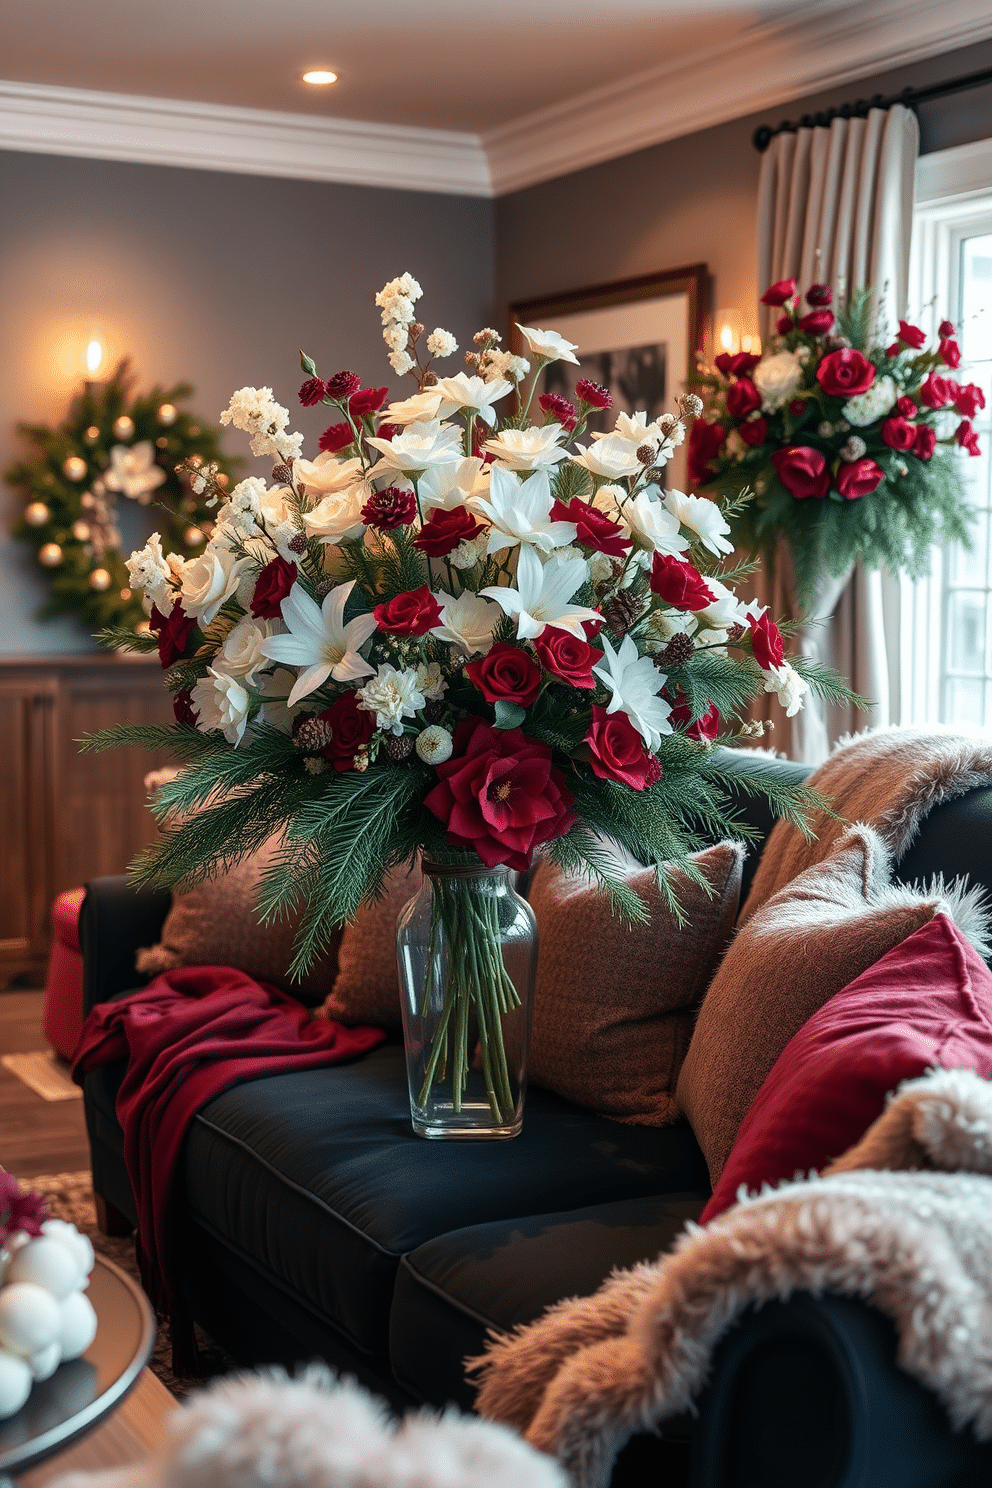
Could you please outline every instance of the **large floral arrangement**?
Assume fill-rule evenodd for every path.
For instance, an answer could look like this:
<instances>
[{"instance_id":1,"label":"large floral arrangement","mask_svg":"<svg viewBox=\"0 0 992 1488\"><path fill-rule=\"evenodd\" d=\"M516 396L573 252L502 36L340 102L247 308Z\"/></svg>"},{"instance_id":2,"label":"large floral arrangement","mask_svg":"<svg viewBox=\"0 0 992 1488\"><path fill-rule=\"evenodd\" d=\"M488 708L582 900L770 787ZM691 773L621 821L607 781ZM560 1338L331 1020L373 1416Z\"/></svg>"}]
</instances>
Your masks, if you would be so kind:
<instances>
[{"instance_id":1,"label":"large floral arrangement","mask_svg":"<svg viewBox=\"0 0 992 1488\"><path fill-rule=\"evenodd\" d=\"M751 698L773 691L792 715L810 687L827 696L850 696L836 677L799 658L786 660L781 635L767 611L734 595L728 521L717 502L660 486L661 471L700 401L691 396L657 422L622 413L613 431L581 442L588 415L611 402L603 387L580 380L574 406L553 393L534 399L539 371L555 359L575 360L573 346L553 332L524 328L530 359L506 353L491 328L477 333L466 371L439 377L435 363L457 349L449 332L425 330L414 318L419 285L405 274L377 296L393 368L417 381L413 396L397 401L345 370L324 379L306 355L300 402L334 410L312 462L269 388L241 388L220 418L249 434L253 453L274 462L271 483L253 475L226 493L203 467L191 479L217 514L207 551L189 561L164 552L157 536L129 560L130 582L144 593L153 635L129 643L158 648L178 721L173 729L126 727L92 739L90 748L128 741L171 746L187 766L156 798L165 833L137 865L141 876L167 882L204 876L218 860L245 855L280 829L284 845L260 893L262 912L304 911L295 969L302 972L331 933L379 890L387 870L415 855L525 869L541 845L563 866L591 870L629 917L646 915L601 841L607 835L657 870L663 886L703 838L741 832L727 786L771 794L774 809L802 821L809 794L773 785L745 756L730 764L713 746L761 733L742 719Z\"/></svg>"},{"instance_id":2,"label":"large floral arrangement","mask_svg":"<svg viewBox=\"0 0 992 1488\"><path fill-rule=\"evenodd\" d=\"M790 545L800 602L808 605L820 574L842 575L856 557L872 567L906 568L916 577L926 572L932 544L968 540L968 513L955 452L980 453L972 418L986 405L982 390L973 383L962 385L950 375L961 363L953 323L943 320L935 346L920 327L902 321L890 345L872 343L869 290L861 290L835 317L830 286L813 283L801 297L792 278L768 288L762 302L781 310L776 335L762 354L720 355L700 380L706 390L704 416L695 423L688 446L690 480L721 495L752 486L757 499L735 515L735 536L752 551L771 555L780 534Z\"/></svg>"}]
</instances>

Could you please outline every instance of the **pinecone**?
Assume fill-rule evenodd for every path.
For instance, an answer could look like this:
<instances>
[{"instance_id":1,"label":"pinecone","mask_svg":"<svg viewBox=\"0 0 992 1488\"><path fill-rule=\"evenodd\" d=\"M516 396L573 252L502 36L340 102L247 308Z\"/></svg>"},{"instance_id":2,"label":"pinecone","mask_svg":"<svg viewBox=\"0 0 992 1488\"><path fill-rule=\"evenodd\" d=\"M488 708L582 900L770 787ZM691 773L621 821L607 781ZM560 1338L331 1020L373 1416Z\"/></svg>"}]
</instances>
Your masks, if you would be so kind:
<instances>
[{"instance_id":1,"label":"pinecone","mask_svg":"<svg viewBox=\"0 0 992 1488\"><path fill-rule=\"evenodd\" d=\"M272 472L272 480L279 484L292 484L293 476L291 463L287 462L282 462L274 466Z\"/></svg>"},{"instance_id":2,"label":"pinecone","mask_svg":"<svg viewBox=\"0 0 992 1488\"><path fill-rule=\"evenodd\" d=\"M394 762L400 762L409 757L414 748L414 737L405 734L397 736L390 734L385 737L384 745L386 752Z\"/></svg>"},{"instance_id":3,"label":"pinecone","mask_svg":"<svg viewBox=\"0 0 992 1488\"><path fill-rule=\"evenodd\" d=\"M682 631L672 636L668 643L655 655L655 664L660 670L669 669L682 665L693 655L694 647L691 638Z\"/></svg>"},{"instance_id":4,"label":"pinecone","mask_svg":"<svg viewBox=\"0 0 992 1488\"><path fill-rule=\"evenodd\" d=\"M299 715L294 721L293 734L295 746L306 753L319 754L331 738L331 730L327 723L314 714Z\"/></svg>"},{"instance_id":5,"label":"pinecone","mask_svg":"<svg viewBox=\"0 0 992 1488\"><path fill-rule=\"evenodd\" d=\"M737 621L729 627L727 634L728 641L732 644L736 644L743 638L746 633L746 628Z\"/></svg>"},{"instance_id":6,"label":"pinecone","mask_svg":"<svg viewBox=\"0 0 992 1488\"><path fill-rule=\"evenodd\" d=\"M628 590L621 590L603 603L601 611L610 629L618 636L622 638L640 616L643 607L641 599Z\"/></svg>"},{"instance_id":7,"label":"pinecone","mask_svg":"<svg viewBox=\"0 0 992 1488\"><path fill-rule=\"evenodd\" d=\"M327 578L317 582L316 588L318 597L322 599L335 587L335 579Z\"/></svg>"},{"instance_id":8,"label":"pinecone","mask_svg":"<svg viewBox=\"0 0 992 1488\"><path fill-rule=\"evenodd\" d=\"M441 700L437 699L427 701L424 708L424 714L429 724L435 724L440 722L444 715L445 707Z\"/></svg>"},{"instance_id":9,"label":"pinecone","mask_svg":"<svg viewBox=\"0 0 992 1488\"><path fill-rule=\"evenodd\" d=\"M291 551L297 554L301 555L307 551L308 544L306 536L302 533L298 533L289 541L288 546Z\"/></svg>"}]
</instances>

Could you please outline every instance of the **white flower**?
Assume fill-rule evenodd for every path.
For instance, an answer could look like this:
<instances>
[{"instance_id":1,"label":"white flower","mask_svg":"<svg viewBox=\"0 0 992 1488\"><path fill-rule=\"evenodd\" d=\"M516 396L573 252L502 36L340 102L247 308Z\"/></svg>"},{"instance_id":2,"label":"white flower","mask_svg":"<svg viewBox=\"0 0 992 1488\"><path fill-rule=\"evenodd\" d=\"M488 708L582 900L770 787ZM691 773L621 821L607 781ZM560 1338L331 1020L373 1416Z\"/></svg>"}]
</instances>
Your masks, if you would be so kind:
<instances>
[{"instance_id":1,"label":"white flower","mask_svg":"<svg viewBox=\"0 0 992 1488\"><path fill-rule=\"evenodd\" d=\"M714 501L686 494L676 489L671 489L664 493L664 505L681 524L697 534L704 547L716 555L733 552L733 543L726 539L731 529Z\"/></svg>"},{"instance_id":2,"label":"white flower","mask_svg":"<svg viewBox=\"0 0 992 1488\"><path fill-rule=\"evenodd\" d=\"M263 496L268 495L265 481L257 477L250 477L235 486L228 501L221 509L218 520L230 524L241 538L255 535L262 509L261 502Z\"/></svg>"},{"instance_id":3,"label":"white flower","mask_svg":"<svg viewBox=\"0 0 992 1488\"><path fill-rule=\"evenodd\" d=\"M517 638L532 639L542 634L547 626L567 631L584 640L583 621L599 618L597 610L567 602L588 579L588 566L584 559L570 559L563 562L553 561L543 564L532 546L522 544L518 556L515 588L494 586L481 591L482 595L492 597L508 615L517 617Z\"/></svg>"},{"instance_id":4,"label":"white flower","mask_svg":"<svg viewBox=\"0 0 992 1488\"><path fill-rule=\"evenodd\" d=\"M493 404L514 389L510 381L487 381L478 376L469 376L462 371L449 378L439 379L436 387L443 397L436 416L442 420L461 409L470 409L492 428L495 424L497 416Z\"/></svg>"},{"instance_id":5,"label":"white flower","mask_svg":"<svg viewBox=\"0 0 992 1488\"><path fill-rule=\"evenodd\" d=\"M608 713L624 711L652 753L658 749L662 736L673 732L670 719L671 707L658 694L667 679L657 670L650 656L640 657L631 636L625 637L618 651L614 650L607 634L601 633L597 638L597 644L603 647L604 659L593 667L594 674L612 690L612 697L607 709Z\"/></svg>"},{"instance_id":6,"label":"white flower","mask_svg":"<svg viewBox=\"0 0 992 1488\"><path fill-rule=\"evenodd\" d=\"M646 411L640 411L630 415L623 413L619 414L612 432L632 443L635 447L646 442L655 443L664 436L659 421L648 423ZM590 436L594 442L609 437L607 433L593 432Z\"/></svg>"},{"instance_id":7,"label":"white flower","mask_svg":"<svg viewBox=\"0 0 992 1488\"><path fill-rule=\"evenodd\" d=\"M747 608L729 588L713 577L707 576L704 581L707 587L714 595L714 600L704 608L697 612L708 627L715 630L726 631L735 624L747 625Z\"/></svg>"},{"instance_id":8,"label":"white flower","mask_svg":"<svg viewBox=\"0 0 992 1488\"><path fill-rule=\"evenodd\" d=\"M529 372L530 364L527 360L508 351L492 349L485 352L480 359L479 374L487 382L499 379L508 379L518 384Z\"/></svg>"},{"instance_id":9,"label":"white flower","mask_svg":"<svg viewBox=\"0 0 992 1488\"><path fill-rule=\"evenodd\" d=\"M374 679L357 690L358 708L375 713L378 729L398 735L403 733L402 719L412 717L426 702L424 694L419 690L417 672L410 669L398 670L389 663L380 665Z\"/></svg>"},{"instance_id":10,"label":"white flower","mask_svg":"<svg viewBox=\"0 0 992 1488\"><path fill-rule=\"evenodd\" d=\"M297 582L281 605L283 618L289 629L289 634L274 636L262 643L263 654L278 662L304 668L293 687L288 700L290 706L320 687L329 677L336 682L344 683L372 675L374 670L360 654L360 648L377 629L374 615L360 615L348 623L344 623L344 608L356 581L352 580L331 589L320 608Z\"/></svg>"},{"instance_id":11,"label":"white flower","mask_svg":"<svg viewBox=\"0 0 992 1488\"><path fill-rule=\"evenodd\" d=\"M297 456L302 445L302 434L289 434L285 432L289 417L288 410L274 400L272 389L244 387L232 396L228 407L220 416L220 423L225 425L231 423L237 428L251 435L251 449L256 456L277 455L283 460Z\"/></svg>"},{"instance_id":12,"label":"white flower","mask_svg":"<svg viewBox=\"0 0 992 1488\"><path fill-rule=\"evenodd\" d=\"M493 643L493 630L499 617L498 606L466 590L455 599L442 590L436 592L436 599L442 607L440 623L429 632L444 641L457 646L468 656L489 651Z\"/></svg>"},{"instance_id":13,"label":"white flower","mask_svg":"<svg viewBox=\"0 0 992 1488\"><path fill-rule=\"evenodd\" d=\"M809 685L794 669L788 662L779 667L763 670L765 681L764 692L769 693L775 692L788 717L792 717L803 708L805 696L809 691Z\"/></svg>"},{"instance_id":14,"label":"white flower","mask_svg":"<svg viewBox=\"0 0 992 1488\"><path fill-rule=\"evenodd\" d=\"M382 416L383 421L399 426L430 421L436 418L442 395L436 387L417 393L406 399L389 404Z\"/></svg>"},{"instance_id":15,"label":"white flower","mask_svg":"<svg viewBox=\"0 0 992 1488\"><path fill-rule=\"evenodd\" d=\"M851 435L839 452L841 459L848 463L853 463L864 457L867 451L867 446L864 439L856 435Z\"/></svg>"},{"instance_id":16,"label":"white flower","mask_svg":"<svg viewBox=\"0 0 992 1488\"><path fill-rule=\"evenodd\" d=\"M519 544L533 545L545 553L575 541L577 529L573 522L551 520L553 499L547 470L538 470L521 482L512 471L493 465L488 499L477 498L473 503L474 508L484 513L492 524L487 550L491 553Z\"/></svg>"},{"instance_id":17,"label":"white flower","mask_svg":"<svg viewBox=\"0 0 992 1488\"><path fill-rule=\"evenodd\" d=\"M522 471L547 467L566 457L566 451L560 448L558 442L564 432L559 424L549 424L541 427L533 426L523 430L505 429L485 442L484 449L497 457L498 461L508 469Z\"/></svg>"},{"instance_id":18,"label":"white flower","mask_svg":"<svg viewBox=\"0 0 992 1488\"><path fill-rule=\"evenodd\" d=\"M650 491L642 489L634 499L628 500L621 510L620 519L628 528L638 548L649 554L657 552L678 558L688 550L691 542L681 534L679 521Z\"/></svg>"},{"instance_id":19,"label":"white flower","mask_svg":"<svg viewBox=\"0 0 992 1488\"><path fill-rule=\"evenodd\" d=\"M466 504L476 497L486 496L489 488L489 468L479 457L467 457L458 461L434 466L425 472L417 484L422 510L426 513L435 508L450 510Z\"/></svg>"},{"instance_id":20,"label":"white flower","mask_svg":"<svg viewBox=\"0 0 992 1488\"><path fill-rule=\"evenodd\" d=\"M588 447L576 446L577 452L573 457L575 463L586 469L592 474L613 481L632 477L641 469L642 463L636 453L636 447L628 440L613 432L606 435Z\"/></svg>"},{"instance_id":21,"label":"white flower","mask_svg":"<svg viewBox=\"0 0 992 1488\"><path fill-rule=\"evenodd\" d=\"M442 675L440 666L438 662L428 663L421 662L416 669L416 684L419 691L429 700L439 700L447 689L448 685Z\"/></svg>"},{"instance_id":22,"label":"white flower","mask_svg":"<svg viewBox=\"0 0 992 1488\"><path fill-rule=\"evenodd\" d=\"M896 403L899 393L895 383L891 377L884 375L877 378L866 391L851 398L842 408L842 414L849 424L858 427L864 427L887 415Z\"/></svg>"},{"instance_id":23,"label":"white flower","mask_svg":"<svg viewBox=\"0 0 992 1488\"><path fill-rule=\"evenodd\" d=\"M424 293L418 281L407 272L387 283L384 287L375 297L376 306L383 309L391 309L399 300L406 300L412 303Z\"/></svg>"},{"instance_id":24,"label":"white flower","mask_svg":"<svg viewBox=\"0 0 992 1488\"><path fill-rule=\"evenodd\" d=\"M227 635L216 659L217 669L229 675L243 679L249 685L254 684L256 673L266 667L268 659L261 649L262 643L283 628L278 621L260 620L246 614Z\"/></svg>"},{"instance_id":25,"label":"white flower","mask_svg":"<svg viewBox=\"0 0 992 1488\"><path fill-rule=\"evenodd\" d=\"M443 359L453 354L458 348L457 341L451 333L439 327L432 331L427 338L427 347L432 357Z\"/></svg>"},{"instance_id":26,"label":"white flower","mask_svg":"<svg viewBox=\"0 0 992 1488\"><path fill-rule=\"evenodd\" d=\"M790 399L801 384L803 374L802 361L792 352L784 350L771 355L764 355L752 372L752 379L762 399L762 407L765 412L774 412Z\"/></svg>"},{"instance_id":27,"label":"white flower","mask_svg":"<svg viewBox=\"0 0 992 1488\"><path fill-rule=\"evenodd\" d=\"M460 571L465 571L473 567L486 556L488 546L489 532L488 527L474 538L462 540L457 546L447 557L447 561L456 569Z\"/></svg>"},{"instance_id":28,"label":"white flower","mask_svg":"<svg viewBox=\"0 0 992 1488\"><path fill-rule=\"evenodd\" d=\"M132 552L126 564L132 588L141 589L162 614L169 615L173 606L173 598L170 584L171 572L163 550L159 532L154 532L143 549Z\"/></svg>"},{"instance_id":29,"label":"white flower","mask_svg":"<svg viewBox=\"0 0 992 1488\"><path fill-rule=\"evenodd\" d=\"M324 497L313 510L303 516L308 535L318 536L324 545L334 545L342 541L358 539L364 535L365 527L361 514L369 495L365 485L359 485Z\"/></svg>"},{"instance_id":30,"label":"white flower","mask_svg":"<svg viewBox=\"0 0 992 1488\"><path fill-rule=\"evenodd\" d=\"M263 701L258 714L259 721L287 732L291 731L292 725L296 710L289 709L287 705L289 694L296 680L295 673L284 667L276 667L273 671L263 674L258 680L258 692Z\"/></svg>"},{"instance_id":31,"label":"white flower","mask_svg":"<svg viewBox=\"0 0 992 1488\"><path fill-rule=\"evenodd\" d=\"M142 441L132 446L114 445L110 451L111 464L103 475L104 486L109 490L122 493L129 498L136 499L142 504L148 504L152 492L167 479L166 471L155 463L155 449L150 441Z\"/></svg>"},{"instance_id":32,"label":"white flower","mask_svg":"<svg viewBox=\"0 0 992 1488\"><path fill-rule=\"evenodd\" d=\"M404 376L415 368L416 364L414 360L406 351L398 350L390 353L388 359L393 370L398 376Z\"/></svg>"},{"instance_id":33,"label":"white flower","mask_svg":"<svg viewBox=\"0 0 992 1488\"><path fill-rule=\"evenodd\" d=\"M304 486L309 494L322 495L349 489L362 480L363 469L361 460L357 457L344 460L327 451L322 451L315 461L300 459L295 462L293 472L296 482Z\"/></svg>"},{"instance_id":34,"label":"white flower","mask_svg":"<svg viewBox=\"0 0 992 1488\"><path fill-rule=\"evenodd\" d=\"M577 348L577 343L570 343L557 332L530 328L521 325L517 328L527 341L531 351L537 356L551 362L559 360L578 365L578 359L572 354Z\"/></svg>"},{"instance_id":35,"label":"white flower","mask_svg":"<svg viewBox=\"0 0 992 1488\"><path fill-rule=\"evenodd\" d=\"M435 766L448 760L451 756L453 748L452 736L447 730L437 725L432 725L425 729L417 738L415 748L417 755L424 763Z\"/></svg>"},{"instance_id":36,"label":"white flower","mask_svg":"<svg viewBox=\"0 0 992 1488\"><path fill-rule=\"evenodd\" d=\"M447 463L458 459L461 443L461 433L457 427L443 424L435 420L411 423L390 440L370 437L366 442L380 451L382 458L374 468L376 476L383 475L392 470L402 473L422 471L433 465Z\"/></svg>"},{"instance_id":37,"label":"white flower","mask_svg":"<svg viewBox=\"0 0 992 1488\"><path fill-rule=\"evenodd\" d=\"M697 617L686 612L658 608L650 612L645 623L645 632L658 642L666 642L678 633L690 635L699 627Z\"/></svg>"},{"instance_id":38,"label":"white flower","mask_svg":"<svg viewBox=\"0 0 992 1488\"><path fill-rule=\"evenodd\" d=\"M202 555L186 564L182 572L181 587L182 606L186 614L198 618L202 626L209 624L215 618L221 607L236 591L243 571L249 566L249 560L235 557L227 547L215 547L212 542Z\"/></svg>"},{"instance_id":39,"label":"white flower","mask_svg":"<svg viewBox=\"0 0 992 1488\"><path fill-rule=\"evenodd\" d=\"M409 336L407 325L399 322L390 322L384 326L382 334L386 346L393 352L404 352L408 346Z\"/></svg>"},{"instance_id":40,"label":"white flower","mask_svg":"<svg viewBox=\"0 0 992 1488\"><path fill-rule=\"evenodd\" d=\"M208 668L208 676L199 680L191 689L191 703L198 716L196 722L201 731L222 730L227 741L234 746L240 743L245 731L249 705L249 694L235 677Z\"/></svg>"}]
</instances>

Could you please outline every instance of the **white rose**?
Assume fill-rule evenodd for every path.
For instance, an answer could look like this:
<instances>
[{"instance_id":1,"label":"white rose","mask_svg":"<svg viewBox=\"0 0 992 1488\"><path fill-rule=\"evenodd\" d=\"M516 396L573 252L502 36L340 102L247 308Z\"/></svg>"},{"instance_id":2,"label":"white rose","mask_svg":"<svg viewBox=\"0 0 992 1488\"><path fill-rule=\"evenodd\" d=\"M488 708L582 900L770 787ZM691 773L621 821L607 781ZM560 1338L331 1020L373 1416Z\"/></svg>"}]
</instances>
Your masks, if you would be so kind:
<instances>
[{"instance_id":1,"label":"white rose","mask_svg":"<svg viewBox=\"0 0 992 1488\"><path fill-rule=\"evenodd\" d=\"M628 500L622 510L622 519L628 528L638 548L651 554L658 552L671 556L680 557L688 550L690 543L681 533L679 520L658 500L652 497L647 490L643 490L632 500Z\"/></svg>"},{"instance_id":2,"label":"white rose","mask_svg":"<svg viewBox=\"0 0 992 1488\"><path fill-rule=\"evenodd\" d=\"M774 412L790 399L801 384L803 373L801 361L793 352L784 350L769 356L762 357L752 373L752 379L762 398L762 407L765 412Z\"/></svg>"},{"instance_id":3,"label":"white rose","mask_svg":"<svg viewBox=\"0 0 992 1488\"><path fill-rule=\"evenodd\" d=\"M228 634L216 660L217 669L231 676L241 678L248 684L254 683L256 671L270 664L260 649L263 642L271 636L284 630L281 622L256 619L247 614Z\"/></svg>"},{"instance_id":4,"label":"white rose","mask_svg":"<svg viewBox=\"0 0 992 1488\"><path fill-rule=\"evenodd\" d=\"M236 558L228 548L215 549L212 544L204 554L188 563L183 569L181 588L182 603L185 613L200 620L202 625L207 625L214 619L223 604L236 591L242 573L249 560Z\"/></svg>"},{"instance_id":5,"label":"white rose","mask_svg":"<svg viewBox=\"0 0 992 1488\"><path fill-rule=\"evenodd\" d=\"M343 540L355 539L363 535L365 528L362 518L362 509L369 496L368 488L362 483L327 495L308 513L304 514L304 522L308 535L319 537L324 544L335 544Z\"/></svg>"},{"instance_id":6,"label":"white rose","mask_svg":"<svg viewBox=\"0 0 992 1488\"><path fill-rule=\"evenodd\" d=\"M249 706L249 693L233 676L208 668L208 675L193 686L191 696L192 706L197 713L197 727L202 731L221 730L229 743L236 746L244 736Z\"/></svg>"},{"instance_id":7,"label":"white rose","mask_svg":"<svg viewBox=\"0 0 992 1488\"><path fill-rule=\"evenodd\" d=\"M805 695L809 692L809 685L794 669L790 664L785 663L780 667L762 670L765 680L764 692L776 694L788 717L792 717L803 708Z\"/></svg>"},{"instance_id":8,"label":"white rose","mask_svg":"<svg viewBox=\"0 0 992 1488\"><path fill-rule=\"evenodd\" d=\"M362 461L356 458L341 461L331 453L324 451L312 462L302 459L295 461L293 472L294 480L305 487L310 494L324 495L353 487L362 477Z\"/></svg>"}]
</instances>

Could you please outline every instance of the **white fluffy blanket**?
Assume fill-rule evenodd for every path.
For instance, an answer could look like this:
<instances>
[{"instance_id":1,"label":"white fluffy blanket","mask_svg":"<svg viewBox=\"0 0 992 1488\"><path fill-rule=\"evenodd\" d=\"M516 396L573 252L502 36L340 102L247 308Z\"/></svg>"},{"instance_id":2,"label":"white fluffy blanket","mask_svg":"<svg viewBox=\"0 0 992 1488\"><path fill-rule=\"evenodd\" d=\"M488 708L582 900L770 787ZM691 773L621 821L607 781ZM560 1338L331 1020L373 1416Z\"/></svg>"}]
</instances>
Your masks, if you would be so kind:
<instances>
[{"instance_id":1,"label":"white fluffy blanket","mask_svg":"<svg viewBox=\"0 0 992 1488\"><path fill-rule=\"evenodd\" d=\"M749 1305L803 1291L831 1292L863 1299L887 1313L898 1326L898 1363L939 1396L955 1426L972 1425L979 1439L992 1439L992 1175L992 1086L969 1071L940 1071L902 1085L863 1140L823 1175L747 1196L704 1229L691 1223L668 1255L612 1276L594 1296L564 1301L513 1335L493 1339L486 1354L469 1365L483 1376L476 1407L485 1417L515 1426L533 1446L558 1457L578 1488L604 1488L616 1454L630 1436L688 1408L705 1382L714 1345Z\"/></svg>"}]
</instances>

